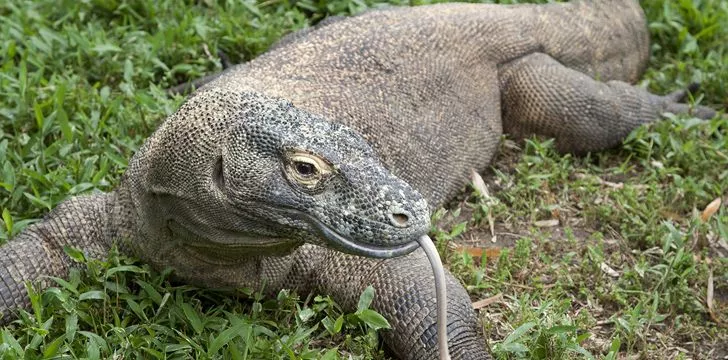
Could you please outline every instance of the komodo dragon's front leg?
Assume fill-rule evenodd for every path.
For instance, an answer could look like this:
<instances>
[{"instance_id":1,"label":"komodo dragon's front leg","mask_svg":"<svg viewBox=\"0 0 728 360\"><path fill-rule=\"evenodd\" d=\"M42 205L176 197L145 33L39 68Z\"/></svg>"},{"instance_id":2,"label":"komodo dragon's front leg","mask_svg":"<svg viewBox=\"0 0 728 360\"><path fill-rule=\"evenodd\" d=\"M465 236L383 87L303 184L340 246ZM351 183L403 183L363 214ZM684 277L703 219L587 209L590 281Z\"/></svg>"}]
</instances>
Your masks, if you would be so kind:
<instances>
[{"instance_id":1,"label":"komodo dragon's front leg","mask_svg":"<svg viewBox=\"0 0 728 360\"><path fill-rule=\"evenodd\" d=\"M107 229L105 222L107 215L107 201L113 194L98 194L96 195L75 197L64 202L47 215L42 222L32 225L9 243L0 247L0 324L8 321L12 312L20 308L29 308L30 302L25 285L26 281L40 281L42 286L49 286L47 277L66 277L73 262L63 251L66 246L82 249L89 256L97 258L105 256L111 247L104 241Z\"/></svg>"},{"instance_id":2,"label":"komodo dragon's front leg","mask_svg":"<svg viewBox=\"0 0 728 360\"><path fill-rule=\"evenodd\" d=\"M400 359L410 360L437 359L438 354L436 324L436 300L431 266L422 250L418 250L406 256L394 259L380 260L350 255L315 246L305 245L294 254L295 264L292 269L291 287L308 288L324 294L329 294L346 310L355 310L360 295L369 284L377 290L372 306L389 320L392 329L382 332L383 340ZM451 358L456 359L489 359L484 338L466 291L451 274L447 272L448 339Z\"/></svg>"}]
</instances>

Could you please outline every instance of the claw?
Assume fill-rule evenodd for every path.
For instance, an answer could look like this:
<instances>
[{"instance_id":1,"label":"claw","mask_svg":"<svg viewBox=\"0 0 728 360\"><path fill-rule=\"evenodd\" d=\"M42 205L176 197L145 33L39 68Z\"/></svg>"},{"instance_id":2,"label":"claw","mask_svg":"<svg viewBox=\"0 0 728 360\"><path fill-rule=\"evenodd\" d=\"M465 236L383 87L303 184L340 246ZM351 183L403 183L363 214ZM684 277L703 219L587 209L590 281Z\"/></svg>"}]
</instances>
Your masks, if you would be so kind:
<instances>
[{"instance_id":1,"label":"claw","mask_svg":"<svg viewBox=\"0 0 728 360\"><path fill-rule=\"evenodd\" d=\"M700 87L700 83L695 82L690 84L684 89L675 91L663 97L666 100L665 111L676 114L687 114L691 116L705 120L713 119L717 113L715 110L706 106L685 104L689 95L698 91Z\"/></svg>"},{"instance_id":2,"label":"claw","mask_svg":"<svg viewBox=\"0 0 728 360\"><path fill-rule=\"evenodd\" d=\"M686 114L691 116L697 118L705 120L709 120L715 117L717 113L715 110L710 108L706 106L696 105L692 106L688 104L672 102L669 102L665 107L664 111L675 114Z\"/></svg>"},{"instance_id":3,"label":"claw","mask_svg":"<svg viewBox=\"0 0 728 360\"><path fill-rule=\"evenodd\" d=\"M671 101L680 103L686 101L688 95L697 92L700 88L700 83L695 82L690 84L684 89L678 90L671 93L665 96Z\"/></svg>"}]
</instances>

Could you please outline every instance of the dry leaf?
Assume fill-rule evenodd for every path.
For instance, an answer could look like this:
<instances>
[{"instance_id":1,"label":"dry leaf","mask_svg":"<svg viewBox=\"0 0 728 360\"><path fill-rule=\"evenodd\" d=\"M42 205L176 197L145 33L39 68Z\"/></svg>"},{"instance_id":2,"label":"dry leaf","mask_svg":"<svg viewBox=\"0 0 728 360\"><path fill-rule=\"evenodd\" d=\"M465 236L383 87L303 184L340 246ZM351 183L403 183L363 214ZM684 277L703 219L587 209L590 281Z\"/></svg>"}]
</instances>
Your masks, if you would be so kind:
<instances>
[{"instance_id":1,"label":"dry leaf","mask_svg":"<svg viewBox=\"0 0 728 360\"><path fill-rule=\"evenodd\" d=\"M491 247L485 248L481 247L459 246L458 249L460 251L468 254L474 257L481 257L484 253L487 258L494 259L500 256L501 251L501 247Z\"/></svg>"},{"instance_id":2,"label":"dry leaf","mask_svg":"<svg viewBox=\"0 0 728 360\"><path fill-rule=\"evenodd\" d=\"M559 220L557 219L551 219L547 220L543 220L534 222L534 226L542 228L547 227L554 227L559 225Z\"/></svg>"},{"instance_id":3,"label":"dry leaf","mask_svg":"<svg viewBox=\"0 0 728 360\"><path fill-rule=\"evenodd\" d=\"M479 195L487 198L491 198L489 193L486 185L483 179L479 173L473 169L471 169L471 180L473 188L477 191Z\"/></svg>"},{"instance_id":4,"label":"dry leaf","mask_svg":"<svg viewBox=\"0 0 728 360\"><path fill-rule=\"evenodd\" d=\"M552 210L551 213L552 218L557 219L561 218L560 217L560 212L558 208L556 208Z\"/></svg>"},{"instance_id":5,"label":"dry leaf","mask_svg":"<svg viewBox=\"0 0 728 360\"><path fill-rule=\"evenodd\" d=\"M606 263L602 262L600 265L600 268L603 272L612 277L619 277L619 273L613 269L608 265Z\"/></svg>"},{"instance_id":6,"label":"dry leaf","mask_svg":"<svg viewBox=\"0 0 728 360\"><path fill-rule=\"evenodd\" d=\"M718 210L720 208L721 202L721 198L719 197L708 204L704 210L701 215L701 219L703 222L707 222Z\"/></svg>"},{"instance_id":7,"label":"dry leaf","mask_svg":"<svg viewBox=\"0 0 728 360\"><path fill-rule=\"evenodd\" d=\"M725 326L722 319L719 317L714 308L714 279L712 269L710 269L709 272L706 295L706 303L708 310L709 315L712 320L718 325Z\"/></svg>"},{"instance_id":8,"label":"dry leaf","mask_svg":"<svg viewBox=\"0 0 728 360\"><path fill-rule=\"evenodd\" d=\"M495 203L497 199L492 198L489 193L487 186L479 173L475 169L471 169L471 178L472 186L480 196L484 198L489 206ZM494 242L496 237L494 227L494 219L491 211L488 209L487 218L489 225L491 236L491 241Z\"/></svg>"}]
</instances>

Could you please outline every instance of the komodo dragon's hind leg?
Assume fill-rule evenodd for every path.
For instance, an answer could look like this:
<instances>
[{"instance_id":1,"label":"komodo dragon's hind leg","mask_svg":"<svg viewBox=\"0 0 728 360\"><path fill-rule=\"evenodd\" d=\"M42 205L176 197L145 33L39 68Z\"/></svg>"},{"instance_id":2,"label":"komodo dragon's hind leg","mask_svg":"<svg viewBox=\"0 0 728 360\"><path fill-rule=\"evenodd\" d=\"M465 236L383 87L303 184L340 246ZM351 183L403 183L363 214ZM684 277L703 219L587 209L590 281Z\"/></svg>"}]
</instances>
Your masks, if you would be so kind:
<instances>
[{"instance_id":1,"label":"komodo dragon's hind leg","mask_svg":"<svg viewBox=\"0 0 728 360\"><path fill-rule=\"evenodd\" d=\"M372 285L376 292L372 307L388 319L392 328L381 333L386 345L402 359L422 360L437 359L436 300L433 273L429 262L422 249L400 258L381 260L354 256L315 246L305 245L294 255L296 264L292 272L293 282L313 282L302 289L316 288L317 292L331 295L333 299L349 312L356 308L359 297L367 286ZM489 359L484 338L467 292L448 271L447 278L448 333L450 353L452 360L476 359L480 360Z\"/></svg>"},{"instance_id":2,"label":"komodo dragon's hind leg","mask_svg":"<svg viewBox=\"0 0 728 360\"><path fill-rule=\"evenodd\" d=\"M599 82L582 73L564 66L546 54L535 53L501 66L499 72L504 132L520 137L537 134L555 138L557 149L561 151L580 153L608 148L619 144L632 130L641 125L658 119L663 112L688 113L700 118L707 119L716 115L714 110L700 106L691 109L689 105L676 102L678 96L659 96L620 81Z\"/></svg>"}]
</instances>

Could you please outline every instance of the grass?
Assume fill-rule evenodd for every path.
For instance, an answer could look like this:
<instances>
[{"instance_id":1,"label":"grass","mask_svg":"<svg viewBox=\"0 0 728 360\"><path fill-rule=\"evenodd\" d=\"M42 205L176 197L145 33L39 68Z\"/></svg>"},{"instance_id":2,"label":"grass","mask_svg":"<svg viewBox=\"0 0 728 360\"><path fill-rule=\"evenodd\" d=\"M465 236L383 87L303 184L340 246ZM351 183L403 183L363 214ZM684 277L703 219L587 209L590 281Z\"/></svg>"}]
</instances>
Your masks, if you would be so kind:
<instances>
[{"instance_id":1,"label":"grass","mask_svg":"<svg viewBox=\"0 0 728 360\"><path fill-rule=\"evenodd\" d=\"M728 211L725 206L705 220L701 211L717 197L728 203L728 119L701 122L685 117L672 118L634 131L620 148L579 157L557 154L548 139L531 139L523 143L505 142L492 168L484 175L491 197L465 191L464 199L438 214L438 228L432 230L451 271L461 278L474 300L500 296L480 311L489 345L497 359L559 359L582 358L623 359L717 359L728 355L728 248ZM9 0L0 5L0 202L4 226L0 228L0 243L10 238L67 197L91 191L111 189L146 136L183 101L182 97L169 98L162 89L221 69L216 53L221 50L237 63L255 57L283 35L334 14L350 14L378 4L367 1L160 1L142 0L34 1ZM4 358L163 358L302 359L385 358L375 330L386 324L367 308L369 293L364 294L359 311L346 314L326 296L302 297L284 291L275 298L262 297L254 288L227 293L171 284L165 275L114 252L105 261L83 261L84 267L43 294L33 294L34 308L13 325L0 330L0 355ZM642 85L662 94L700 81L702 89L693 100L719 107L728 106L728 3L717 0L690 1L642 0L650 23L653 56ZM480 247L493 247L492 236L496 235L496 246L483 257Z\"/></svg>"}]
</instances>

